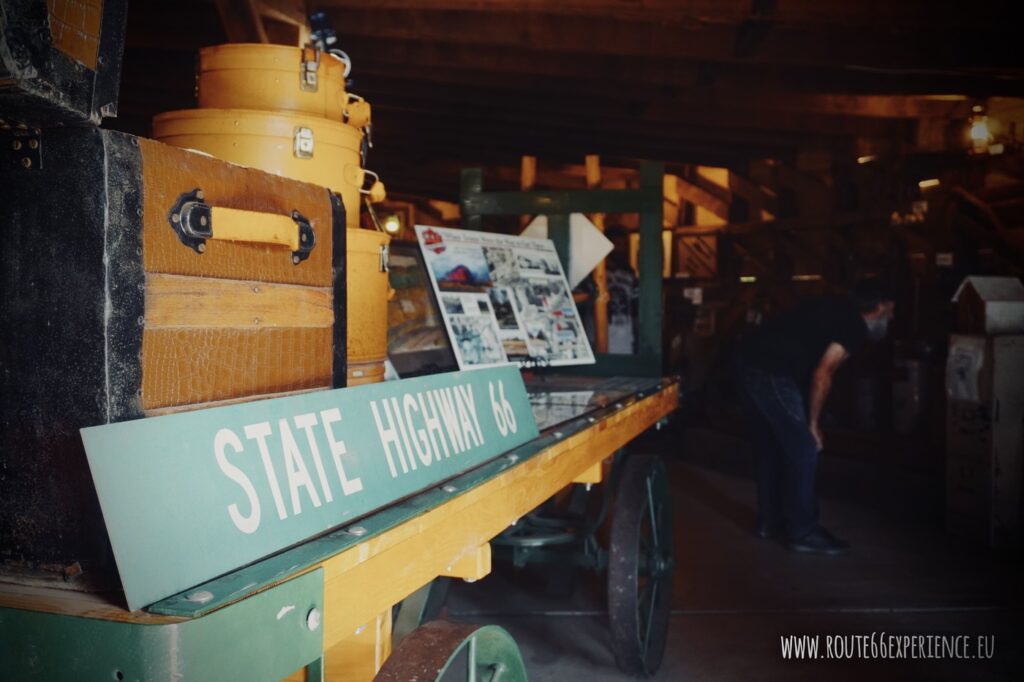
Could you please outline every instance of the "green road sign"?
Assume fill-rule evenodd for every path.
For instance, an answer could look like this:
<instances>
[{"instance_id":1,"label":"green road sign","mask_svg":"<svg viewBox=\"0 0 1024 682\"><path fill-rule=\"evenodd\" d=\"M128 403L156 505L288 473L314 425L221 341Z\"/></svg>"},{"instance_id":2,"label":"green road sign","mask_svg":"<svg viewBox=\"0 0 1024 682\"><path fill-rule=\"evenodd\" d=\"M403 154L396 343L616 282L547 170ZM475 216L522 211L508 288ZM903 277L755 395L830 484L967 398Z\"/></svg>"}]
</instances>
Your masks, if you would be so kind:
<instances>
[{"instance_id":1,"label":"green road sign","mask_svg":"<svg viewBox=\"0 0 1024 682\"><path fill-rule=\"evenodd\" d=\"M511 366L425 377L221 407L82 429L82 436L129 607L134 610L324 532L458 474L537 437L538 431L518 369Z\"/></svg>"}]
</instances>

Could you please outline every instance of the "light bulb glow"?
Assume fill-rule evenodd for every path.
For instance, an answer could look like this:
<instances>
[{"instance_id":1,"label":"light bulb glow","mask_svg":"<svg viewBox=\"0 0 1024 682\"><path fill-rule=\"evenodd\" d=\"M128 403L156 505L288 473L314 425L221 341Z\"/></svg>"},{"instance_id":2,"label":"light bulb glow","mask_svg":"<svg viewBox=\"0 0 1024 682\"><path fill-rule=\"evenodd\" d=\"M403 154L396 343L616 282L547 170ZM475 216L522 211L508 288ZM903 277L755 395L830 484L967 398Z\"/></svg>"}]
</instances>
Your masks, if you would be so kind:
<instances>
[{"instance_id":1,"label":"light bulb glow","mask_svg":"<svg viewBox=\"0 0 1024 682\"><path fill-rule=\"evenodd\" d=\"M970 139L976 144L991 142L992 136L987 123L987 117L983 116L979 116L974 119L970 128L969 133Z\"/></svg>"}]
</instances>

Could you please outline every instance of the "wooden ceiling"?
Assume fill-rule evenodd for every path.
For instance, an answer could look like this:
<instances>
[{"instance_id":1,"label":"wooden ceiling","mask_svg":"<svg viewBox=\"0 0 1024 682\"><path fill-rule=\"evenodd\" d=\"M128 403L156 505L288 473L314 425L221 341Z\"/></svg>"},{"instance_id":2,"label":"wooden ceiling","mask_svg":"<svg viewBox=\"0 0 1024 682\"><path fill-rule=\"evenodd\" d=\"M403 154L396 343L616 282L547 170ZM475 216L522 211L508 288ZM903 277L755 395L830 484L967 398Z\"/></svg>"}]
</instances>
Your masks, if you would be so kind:
<instances>
[{"instance_id":1,"label":"wooden ceiling","mask_svg":"<svg viewBox=\"0 0 1024 682\"><path fill-rule=\"evenodd\" d=\"M1024 96L1024 55L1009 3L986 0L965 3L913 0L329 0L306 3L305 10L326 9L353 64L353 90L373 103L375 147L369 161L393 191L450 199L458 193L458 168L475 165L517 167L522 154L536 155L542 163L581 163L585 154L601 154L603 161L626 166L641 158L742 168L754 158L793 160L810 149L853 162L858 154L939 151L956 139L975 101L995 96ZM150 117L161 110L192 107L195 52L199 47L226 41L250 30L240 19L253 0L138 0L130 5L120 119L111 125L145 135ZM302 12L301 1L263 1L286 12Z\"/></svg>"}]
</instances>

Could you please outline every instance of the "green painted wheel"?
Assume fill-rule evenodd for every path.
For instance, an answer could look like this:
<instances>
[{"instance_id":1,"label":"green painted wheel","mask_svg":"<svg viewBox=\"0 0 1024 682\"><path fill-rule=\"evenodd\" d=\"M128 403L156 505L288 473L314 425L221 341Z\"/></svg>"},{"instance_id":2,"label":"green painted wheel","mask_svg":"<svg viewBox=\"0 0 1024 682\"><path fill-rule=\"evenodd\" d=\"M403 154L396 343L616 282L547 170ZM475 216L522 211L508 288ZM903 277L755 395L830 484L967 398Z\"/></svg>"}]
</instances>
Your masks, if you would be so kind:
<instances>
[{"instance_id":1,"label":"green painted wheel","mask_svg":"<svg viewBox=\"0 0 1024 682\"><path fill-rule=\"evenodd\" d=\"M412 680L453 682L457 680L472 682L525 682L527 678L525 665L515 641L507 631L497 626L434 621L421 626L405 638L385 663L375 678L376 682L408 682Z\"/></svg>"},{"instance_id":2,"label":"green painted wheel","mask_svg":"<svg viewBox=\"0 0 1024 682\"><path fill-rule=\"evenodd\" d=\"M664 463L654 455L632 455L626 459L619 482L612 522L608 571L608 602L612 647L618 667L627 674L641 676L653 675L660 666L664 653L670 616L673 561L670 488Z\"/></svg>"}]
</instances>

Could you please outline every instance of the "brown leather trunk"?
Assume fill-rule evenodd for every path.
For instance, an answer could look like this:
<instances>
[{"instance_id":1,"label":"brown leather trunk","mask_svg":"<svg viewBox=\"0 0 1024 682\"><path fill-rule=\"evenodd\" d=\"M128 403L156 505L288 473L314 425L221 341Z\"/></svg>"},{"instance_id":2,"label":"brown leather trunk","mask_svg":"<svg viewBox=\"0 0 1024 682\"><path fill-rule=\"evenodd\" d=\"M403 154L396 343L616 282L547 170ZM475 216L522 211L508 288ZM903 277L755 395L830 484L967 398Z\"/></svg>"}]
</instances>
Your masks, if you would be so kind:
<instances>
[{"instance_id":1,"label":"brown leather trunk","mask_svg":"<svg viewBox=\"0 0 1024 682\"><path fill-rule=\"evenodd\" d=\"M0 572L30 579L84 570L68 587L87 588L116 584L116 574L78 431L82 427L187 409L345 385L345 211L339 198L323 188L231 164L149 140L96 129L58 129L42 133L40 162L31 168L9 165L0 170L7 208L1 219L6 242L2 258L4 294L0 306L5 341L0 359L3 407L0 442ZM233 209L242 226L270 215L308 237L299 251L282 244L217 239L222 209ZM183 224L198 227L197 215L212 216L211 238L181 230ZM189 220L180 209L183 204L196 210Z\"/></svg>"}]
</instances>

